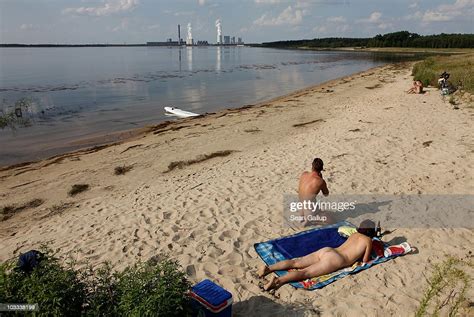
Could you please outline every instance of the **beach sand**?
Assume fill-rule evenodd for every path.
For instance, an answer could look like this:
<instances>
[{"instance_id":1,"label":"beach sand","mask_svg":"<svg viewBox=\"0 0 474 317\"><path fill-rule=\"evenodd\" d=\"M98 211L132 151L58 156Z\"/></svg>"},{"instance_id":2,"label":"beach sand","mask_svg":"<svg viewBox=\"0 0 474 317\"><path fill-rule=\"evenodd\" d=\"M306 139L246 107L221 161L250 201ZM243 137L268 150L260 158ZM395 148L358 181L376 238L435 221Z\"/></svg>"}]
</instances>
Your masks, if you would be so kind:
<instances>
[{"instance_id":1,"label":"beach sand","mask_svg":"<svg viewBox=\"0 0 474 317\"><path fill-rule=\"evenodd\" d=\"M313 316L413 315L419 305L433 264L443 261L447 255L470 258L474 239L472 223L463 228L400 228L383 239L395 241L401 237L420 250L418 254L404 256L340 280L316 291L297 290L285 285L273 295L262 292L255 277L255 269L262 264L253 247L254 243L295 233L282 224L283 195L295 194L300 172L309 169L313 158L319 155L325 162L325 175L331 194L472 194L474 190L473 174L474 132L472 105L462 104L457 111L431 87L422 95L409 95L404 92L411 86L411 63L383 66L322 84L261 104L156 126L133 140L91 151L80 151L33 163L0 170L1 206L25 207L0 223L0 262L47 242L62 255L70 254L75 258L95 265L107 260L120 269L133 263L166 253L179 261L194 283L207 277L228 289L234 296L234 312L236 316ZM73 184L89 184L89 189L72 197L67 194ZM114 168L128 165L132 169L123 175L114 175ZM471 288L466 297L474 298Z\"/></svg>"}]
</instances>

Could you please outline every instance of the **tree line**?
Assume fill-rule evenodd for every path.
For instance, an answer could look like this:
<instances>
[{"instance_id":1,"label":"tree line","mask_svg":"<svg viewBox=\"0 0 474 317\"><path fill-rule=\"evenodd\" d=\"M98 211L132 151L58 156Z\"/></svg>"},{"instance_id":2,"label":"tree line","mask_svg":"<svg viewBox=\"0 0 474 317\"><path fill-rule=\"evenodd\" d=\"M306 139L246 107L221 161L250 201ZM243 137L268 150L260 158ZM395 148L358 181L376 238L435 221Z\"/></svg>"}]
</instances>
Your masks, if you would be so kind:
<instances>
[{"instance_id":1,"label":"tree line","mask_svg":"<svg viewBox=\"0 0 474 317\"><path fill-rule=\"evenodd\" d=\"M348 47L401 47L424 48L474 48L474 34L447 34L443 33L435 35L420 35L416 33L411 33L407 31L401 31L382 35L379 34L372 38L338 38L334 37L328 38L317 38L310 40L295 40L270 42L262 43L261 46L268 47L294 48L299 47L327 48Z\"/></svg>"}]
</instances>

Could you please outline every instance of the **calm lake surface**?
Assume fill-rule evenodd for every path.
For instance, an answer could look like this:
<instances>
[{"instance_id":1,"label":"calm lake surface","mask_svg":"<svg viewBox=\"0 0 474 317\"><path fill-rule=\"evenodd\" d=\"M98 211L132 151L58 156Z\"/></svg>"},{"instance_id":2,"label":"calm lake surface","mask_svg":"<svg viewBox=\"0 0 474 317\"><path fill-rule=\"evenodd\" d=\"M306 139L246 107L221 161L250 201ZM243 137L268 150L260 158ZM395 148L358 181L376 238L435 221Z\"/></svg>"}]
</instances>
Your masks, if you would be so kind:
<instances>
[{"instance_id":1,"label":"calm lake surface","mask_svg":"<svg viewBox=\"0 0 474 317\"><path fill-rule=\"evenodd\" d=\"M88 47L84 48L0 48L0 111L0 115L14 112L16 103L24 97L28 101L22 108L21 117L28 121L28 126L0 129L0 166L44 158L55 154L93 144L80 141L109 133L141 127L171 119L164 114L163 106L172 106L198 113L214 112L218 110L256 103L316 84L386 63L370 54L347 52L324 52L285 50L245 47L205 47L183 48L149 47Z\"/></svg>"}]
</instances>

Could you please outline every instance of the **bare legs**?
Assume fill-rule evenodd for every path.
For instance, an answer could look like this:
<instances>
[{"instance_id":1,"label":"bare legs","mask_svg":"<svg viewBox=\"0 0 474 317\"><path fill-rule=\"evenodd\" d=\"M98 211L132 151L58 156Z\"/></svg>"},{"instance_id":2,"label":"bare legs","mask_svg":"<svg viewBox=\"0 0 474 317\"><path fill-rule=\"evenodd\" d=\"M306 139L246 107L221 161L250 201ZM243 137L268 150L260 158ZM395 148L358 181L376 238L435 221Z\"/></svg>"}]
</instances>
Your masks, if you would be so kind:
<instances>
[{"instance_id":1,"label":"bare legs","mask_svg":"<svg viewBox=\"0 0 474 317\"><path fill-rule=\"evenodd\" d=\"M344 259L337 251L331 248L325 248L301 258L282 261L268 267L263 265L258 271L259 277L262 277L272 272L276 271L294 269L300 269L297 271L293 271L281 277L273 277L264 287L265 290L277 289L288 282L299 281L327 274L335 271L345 266Z\"/></svg>"}]
</instances>

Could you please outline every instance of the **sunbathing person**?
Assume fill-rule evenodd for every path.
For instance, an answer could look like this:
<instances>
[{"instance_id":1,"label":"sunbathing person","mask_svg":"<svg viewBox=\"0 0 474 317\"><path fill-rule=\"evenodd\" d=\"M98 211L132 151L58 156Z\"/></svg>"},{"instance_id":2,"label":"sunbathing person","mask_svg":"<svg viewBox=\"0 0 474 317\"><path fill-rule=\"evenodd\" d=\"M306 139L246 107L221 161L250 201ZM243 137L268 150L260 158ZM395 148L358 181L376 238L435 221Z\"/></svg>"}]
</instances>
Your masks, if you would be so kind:
<instances>
[{"instance_id":1,"label":"sunbathing person","mask_svg":"<svg viewBox=\"0 0 474 317\"><path fill-rule=\"evenodd\" d=\"M263 288L268 291L273 289L277 289L286 283L300 281L328 274L352 265L360 259L364 263L369 262L372 249L372 239L376 234L375 224L369 220L364 220L361 224L356 233L351 234L347 240L342 245L337 248L326 247L303 257L289 260L285 260L269 266L265 265L259 268L258 273L259 277L263 277L274 271L297 269L297 271L292 271L283 276L277 277L273 276L271 280Z\"/></svg>"},{"instance_id":2,"label":"sunbathing person","mask_svg":"<svg viewBox=\"0 0 474 317\"><path fill-rule=\"evenodd\" d=\"M423 83L420 81L418 80L413 82L413 87L408 90L407 93L410 94L421 94L423 91Z\"/></svg>"}]
</instances>

